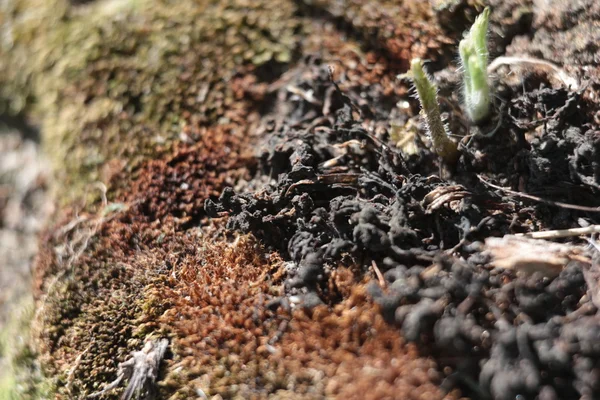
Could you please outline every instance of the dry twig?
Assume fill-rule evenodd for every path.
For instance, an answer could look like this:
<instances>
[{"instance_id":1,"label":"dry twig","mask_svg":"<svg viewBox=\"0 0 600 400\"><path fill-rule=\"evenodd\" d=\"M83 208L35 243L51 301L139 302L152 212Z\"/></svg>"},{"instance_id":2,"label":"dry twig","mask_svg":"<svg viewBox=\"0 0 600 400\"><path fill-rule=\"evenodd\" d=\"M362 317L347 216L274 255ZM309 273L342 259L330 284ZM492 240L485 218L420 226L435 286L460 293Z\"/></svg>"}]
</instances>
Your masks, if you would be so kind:
<instances>
[{"instance_id":1,"label":"dry twig","mask_svg":"<svg viewBox=\"0 0 600 400\"><path fill-rule=\"evenodd\" d=\"M560 230L553 230L524 233L517 234L514 236L521 237L527 237L535 239L552 239L585 235L595 233L600 233L600 225L592 225L587 227L566 229Z\"/></svg>"},{"instance_id":2,"label":"dry twig","mask_svg":"<svg viewBox=\"0 0 600 400\"><path fill-rule=\"evenodd\" d=\"M570 76L562 69L558 67L558 66L547 61L530 57L513 57L503 56L501 57L497 57L494 61L490 63L487 69L488 73L492 73L499 67L503 65L531 65L553 73L564 85L576 91L579 87L578 80Z\"/></svg>"},{"instance_id":3,"label":"dry twig","mask_svg":"<svg viewBox=\"0 0 600 400\"><path fill-rule=\"evenodd\" d=\"M136 398L150 399L153 398L153 388L158 376L159 366L165 354L168 344L168 339L147 341L142 350L133 352L128 360L118 365L118 373L117 378L102 390L88 396L88 398L96 398L119 386L120 383L125 379L129 381L127 386L121 397L121 400L129 400L136 396Z\"/></svg>"},{"instance_id":4,"label":"dry twig","mask_svg":"<svg viewBox=\"0 0 600 400\"><path fill-rule=\"evenodd\" d=\"M544 199L540 197L531 195L525 193L519 192L493 184L484 179L481 175L477 175L478 179L484 184L493 188L515 196L529 199L562 208L572 209L580 211L591 212L600 212L600 207L590 207L565 203Z\"/></svg>"},{"instance_id":5,"label":"dry twig","mask_svg":"<svg viewBox=\"0 0 600 400\"><path fill-rule=\"evenodd\" d=\"M384 288L385 289L387 285L383 275L379 269L375 261L373 259L372 262L372 267L374 271L376 276L377 276L380 287Z\"/></svg>"}]
</instances>

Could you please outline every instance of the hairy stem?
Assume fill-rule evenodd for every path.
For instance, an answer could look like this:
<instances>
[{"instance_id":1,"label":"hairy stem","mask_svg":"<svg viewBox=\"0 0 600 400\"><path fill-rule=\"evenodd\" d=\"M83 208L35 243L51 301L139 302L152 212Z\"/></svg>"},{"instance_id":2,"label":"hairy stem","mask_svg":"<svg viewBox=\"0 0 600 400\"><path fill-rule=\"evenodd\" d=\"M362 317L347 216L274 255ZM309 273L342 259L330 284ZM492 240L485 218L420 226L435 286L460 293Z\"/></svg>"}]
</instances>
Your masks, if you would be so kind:
<instances>
[{"instance_id":1,"label":"hairy stem","mask_svg":"<svg viewBox=\"0 0 600 400\"><path fill-rule=\"evenodd\" d=\"M449 163L455 163L459 155L457 146L448 136L440 115L439 105L437 99L437 89L435 85L424 71L421 59L418 58L411 61L411 75L415 85L422 109L421 112L425 118L432 139L434 151L445 161Z\"/></svg>"}]
</instances>

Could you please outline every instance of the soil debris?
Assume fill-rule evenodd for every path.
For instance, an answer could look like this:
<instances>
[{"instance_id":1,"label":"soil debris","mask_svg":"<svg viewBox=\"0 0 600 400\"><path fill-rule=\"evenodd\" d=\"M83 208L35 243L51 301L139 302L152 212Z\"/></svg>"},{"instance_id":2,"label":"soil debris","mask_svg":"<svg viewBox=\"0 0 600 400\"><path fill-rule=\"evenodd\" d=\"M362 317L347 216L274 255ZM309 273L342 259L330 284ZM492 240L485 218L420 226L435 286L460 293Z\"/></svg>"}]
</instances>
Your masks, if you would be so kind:
<instances>
[{"instance_id":1,"label":"soil debris","mask_svg":"<svg viewBox=\"0 0 600 400\"><path fill-rule=\"evenodd\" d=\"M542 87L523 93L507 84L500 93L508 109L494 138L476 138L463 149L459 164L448 178L417 175L417 168L434 171L438 161L423 147L417 164L386 142L386 131L375 134L364 127L376 125L376 115L362 113L354 103L354 91L343 92L327 75L327 68L311 60L300 66L293 85L317 95L293 97L296 107L275 106L279 113L288 112L288 117L265 121L263 145L257 148L258 168L267 184L239 193L227 187L217 199L206 200L205 209L213 217L228 216L228 228L254 235L292 262L285 287L288 298L306 308L333 307L345 298L331 289L331 278L340 266L353 266L360 276L374 278L366 289L388 322L398 327L406 340L419 344L419 349L450 368L446 379L472 397L510 399L516 396L558 398L599 393L589 374L597 360L586 349L594 346L595 308L587 294L583 271L590 268L590 255L580 247L522 238L493 238L535 228L530 219L538 221L537 229L547 226L578 226L579 218L597 222L596 204L597 189L584 181L598 182L589 166L593 161L570 163L579 153L596 154L591 110L581 104L581 93L562 88ZM494 193L478 177L478 173L520 189L558 199L577 190L579 209L560 209L558 200L529 209L521 198ZM282 93L279 99L284 102L291 95ZM318 102L320 93L331 100ZM325 113L321 103L330 104Z\"/></svg>"}]
</instances>

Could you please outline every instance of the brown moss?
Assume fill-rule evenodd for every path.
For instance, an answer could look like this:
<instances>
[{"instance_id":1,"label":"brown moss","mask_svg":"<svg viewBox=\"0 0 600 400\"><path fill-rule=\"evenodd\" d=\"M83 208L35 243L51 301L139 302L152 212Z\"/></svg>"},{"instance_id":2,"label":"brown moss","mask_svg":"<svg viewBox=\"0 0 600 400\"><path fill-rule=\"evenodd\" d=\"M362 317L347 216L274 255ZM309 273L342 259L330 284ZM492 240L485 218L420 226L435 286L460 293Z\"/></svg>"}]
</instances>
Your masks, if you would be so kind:
<instances>
[{"instance_id":1,"label":"brown moss","mask_svg":"<svg viewBox=\"0 0 600 400\"><path fill-rule=\"evenodd\" d=\"M267 261L255 241L248 238L239 238L234 244L220 243L202 243L181 263L173 269L172 288L159 291L161 297L175 305L161 317L160 323L174 332L173 350L175 357L169 368L170 373L166 384L179 393L180 398L192 397L194 388L188 382L198 379L205 383L200 387L208 394L220 394L225 397L255 393L267 394L277 389L279 377L273 376L267 360L261 357L266 343L277 328L277 320L263 307L270 296L277 294L281 273L277 267L277 258Z\"/></svg>"},{"instance_id":2,"label":"brown moss","mask_svg":"<svg viewBox=\"0 0 600 400\"><path fill-rule=\"evenodd\" d=\"M414 346L405 344L397 329L385 323L378 309L368 300L363 286L353 283L351 296L329 311L324 305L316 309L309 316L301 312L295 313L287 332L282 338L280 346L281 352L274 356L282 360L286 370L314 377L309 384L323 388L323 394L329 398L372 399L394 398L413 399L427 399L456 398L456 392L445 397L438 387L441 377L433 361L420 357Z\"/></svg>"},{"instance_id":3,"label":"brown moss","mask_svg":"<svg viewBox=\"0 0 600 400\"><path fill-rule=\"evenodd\" d=\"M383 50L389 58L400 62L404 71L408 69L410 59L416 57L447 62L451 56L451 47L447 45L455 42L441 27L432 8L431 2L415 1L407 1L401 2L389 0L366 1L362 0L347 0L341 1L319 0L306 2L324 9L334 17L340 19L351 26L353 33L357 33L373 48Z\"/></svg>"},{"instance_id":4,"label":"brown moss","mask_svg":"<svg viewBox=\"0 0 600 400\"><path fill-rule=\"evenodd\" d=\"M303 398L356 398L373 399L399 396L406 399L442 399L444 395L435 384L441 378L434 362L419 357L414 347L405 345L398 331L384 322L378 309L367 300L363 285L357 288L351 271L342 269L332 278L341 293L352 293L332 309L322 306L310 312L299 310L292 313L269 311L265 304L281 293L282 262L276 255L264 253L251 237L241 237L231 244L221 242L201 244L173 269L170 288L156 291L158 296L173 306L159 318L162 326L174 334L172 345L174 356L168 367L169 373L164 384L178 393L176 398L190 398L198 388L208 396L252 398Z\"/></svg>"},{"instance_id":5,"label":"brown moss","mask_svg":"<svg viewBox=\"0 0 600 400\"><path fill-rule=\"evenodd\" d=\"M203 130L195 145L183 145L168 159L147 162L140 170L128 193L111 204L90 208L90 212L71 213L43 240L44 244L37 263L37 290L40 301L36 325L39 347L47 374L54 377L59 396L75 396L97 391L103 383L113 381L118 362L140 346L145 335L160 328L157 320L169 303L156 301L155 292L164 290L165 276L190 253L195 253L196 238L181 230L181 225L202 215L202 205L207 196L218 193L224 185L246 175L247 169L241 169L240 140L233 135L231 127L222 126L211 130Z\"/></svg>"},{"instance_id":6,"label":"brown moss","mask_svg":"<svg viewBox=\"0 0 600 400\"><path fill-rule=\"evenodd\" d=\"M51 259L46 271L38 269L38 273L45 273L40 278L42 293L34 326L43 365L47 375L53 377L59 398L77 396L103 381L111 379L119 359L126 355L133 329L137 327L136 318L140 313L140 286L144 284L143 276L138 276L134 267L130 264L124 248L131 239L131 235L122 237L122 232L116 232L116 221L104 223L95 234L91 233L98 221L83 224L76 230L86 237L77 246L86 246L78 258L78 251L71 253L60 248L58 244L76 240L67 236L58 235L48 242L47 246L57 246L42 253L46 262ZM87 380L87 385L80 383ZM111 257L106 256L110 250Z\"/></svg>"},{"instance_id":7,"label":"brown moss","mask_svg":"<svg viewBox=\"0 0 600 400\"><path fill-rule=\"evenodd\" d=\"M224 186L233 184L235 182L249 179L249 173L256 161L248 154L240 154L248 151L240 144L247 143L247 137L239 135L240 129L230 124L210 129L189 130L189 137L195 138L196 143L176 146L169 158L150 161L137 172L138 177L122 201L126 202L139 202L143 215L148 221L174 219L177 224L189 224L203 215L204 200L211 196L218 196ZM127 182L121 176L117 176L116 181Z\"/></svg>"}]
</instances>

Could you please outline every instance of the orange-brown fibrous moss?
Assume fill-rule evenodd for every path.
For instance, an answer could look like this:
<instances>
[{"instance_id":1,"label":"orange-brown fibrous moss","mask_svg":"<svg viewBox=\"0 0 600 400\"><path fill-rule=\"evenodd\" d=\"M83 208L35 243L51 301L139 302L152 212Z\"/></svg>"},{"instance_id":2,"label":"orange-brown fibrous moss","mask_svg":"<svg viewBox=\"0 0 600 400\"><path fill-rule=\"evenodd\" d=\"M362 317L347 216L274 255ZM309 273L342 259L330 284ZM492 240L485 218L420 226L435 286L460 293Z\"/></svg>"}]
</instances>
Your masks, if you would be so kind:
<instances>
[{"instance_id":1,"label":"orange-brown fibrous moss","mask_svg":"<svg viewBox=\"0 0 600 400\"><path fill-rule=\"evenodd\" d=\"M38 310L34 325L42 360L47 374L54 377L58 393L67 396L78 396L100 390L99 385L114 380L118 362L142 345L146 334L163 329L158 319L170 304L168 300L157 302L155 293L166 290L170 270L179 265L189 252L195 253L201 236L184 231L192 219L201 217L204 199L218 192L229 182L243 177L249 165L239 153L239 141L228 127L223 126L203 131L198 142L192 145L180 145L168 159L145 162L141 167L127 194L116 198L114 202L89 208L93 211L70 215L43 240L44 245L38 258L36 283L39 300Z\"/></svg>"},{"instance_id":2,"label":"orange-brown fibrous moss","mask_svg":"<svg viewBox=\"0 0 600 400\"><path fill-rule=\"evenodd\" d=\"M329 310L325 305L313 310L310 317L302 312L295 313L289 327L289 334L283 336L279 350L273 358L282 360L284 367L291 371L299 371L297 380L305 379L309 388L322 388L322 395L328 398L371 399L394 398L417 399L427 399L456 398L456 392L446 395L439 389L440 377L434 362L420 357L413 345L406 345L397 330L384 322L377 307L368 301L365 295L363 286L354 284L351 296Z\"/></svg>"},{"instance_id":3,"label":"orange-brown fibrous moss","mask_svg":"<svg viewBox=\"0 0 600 400\"><path fill-rule=\"evenodd\" d=\"M311 311L297 310L290 313L282 311L269 311L264 305L281 293L282 262L276 255L264 253L250 237L242 237L232 244L203 245L173 269L170 288L157 293L162 302L167 301L173 306L161 316L160 321L174 333L173 345L176 356L170 363L165 385L176 390L176 398L191 398L199 388L206 396L220 395L224 398L348 398L375 399L397 396L407 399L442 399L444 395L435 384L440 378L434 362L419 357L413 347L405 345L398 331L384 322L378 310L366 298L363 286L354 280L350 271L343 269L336 274L335 283L341 293L349 293L348 297L333 307L321 306ZM446 398L455 398L453 393Z\"/></svg>"},{"instance_id":4,"label":"orange-brown fibrous moss","mask_svg":"<svg viewBox=\"0 0 600 400\"><path fill-rule=\"evenodd\" d=\"M218 196L224 187L238 181L244 181L250 178L249 171L254 168L255 160L241 144L247 143L247 138L236 133L235 127L231 125L220 125L215 128L198 130L192 135L199 141L190 145L179 145L174 147L172 154L163 159L152 160L145 164L138 173L139 177L134 181L129 193L125 197L124 202L139 202L145 218L149 221L172 219L179 225L187 223L203 215L204 201L210 196Z\"/></svg>"}]
</instances>

